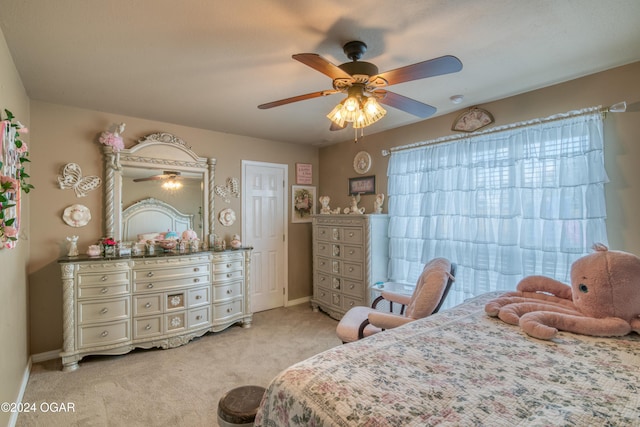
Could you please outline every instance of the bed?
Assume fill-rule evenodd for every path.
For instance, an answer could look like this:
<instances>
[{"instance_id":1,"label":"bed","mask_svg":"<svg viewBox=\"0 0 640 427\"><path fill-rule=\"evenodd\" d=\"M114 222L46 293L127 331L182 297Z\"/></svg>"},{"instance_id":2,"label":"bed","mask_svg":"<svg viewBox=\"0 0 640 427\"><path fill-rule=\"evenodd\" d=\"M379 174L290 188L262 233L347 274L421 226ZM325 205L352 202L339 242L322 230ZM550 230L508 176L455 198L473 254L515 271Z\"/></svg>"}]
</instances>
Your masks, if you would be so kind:
<instances>
[{"instance_id":1,"label":"bed","mask_svg":"<svg viewBox=\"0 0 640 427\"><path fill-rule=\"evenodd\" d=\"M173 206L163 201L153 198L147 198L139 201L126 208L123 212L122 219L123 240L133 242L151 240L160 240L164 239L164 234L168 231L173 231L180 235L183 231L193 229L193 214L186 214L181 212Z\"/></svg>"},{"instance_id":2,"label":"bed","mask_svg":"<svg viewBox=\"0 0 640 427\"><path fill-rule=\"evenodd\" d=\"M479 296L451 309L353 343L336 347L292 366L278 375L268 387L256 417L256 426L547 426L619 426L640 425L640 335L634 334L617 338L598 338L562 332L552 341L541 341L528 336L515 327L483 313L486 302L498 296L498 292Z\"/></svg>"}]
</instances>

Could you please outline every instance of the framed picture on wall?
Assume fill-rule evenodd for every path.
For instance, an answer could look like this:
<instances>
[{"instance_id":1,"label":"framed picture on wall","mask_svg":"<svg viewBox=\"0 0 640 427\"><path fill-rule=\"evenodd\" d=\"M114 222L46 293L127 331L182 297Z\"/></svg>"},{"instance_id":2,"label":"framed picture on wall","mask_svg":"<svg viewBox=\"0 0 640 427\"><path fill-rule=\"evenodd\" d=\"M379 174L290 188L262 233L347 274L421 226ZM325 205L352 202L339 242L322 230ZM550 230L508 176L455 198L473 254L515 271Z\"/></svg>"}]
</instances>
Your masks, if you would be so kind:
<instances>
[{"instance_id":1,"label":"framed picture on wall","mask_svg":"<svg viewBox=\"0 0 640 427\"><path fill-rule=\"evenodd\" d=\"M353 178L349 178L349 195L354 196L358 194L365 194L363 195L371 194L375 194L375 175L369 176Z\"/></svg>"},{"instance_id":2,"label":"framed picture on wall","mask_svg":"<svg viewBox=\"0 0 640 427\"><path fill-rule=\"evenodd\" d=\"M306 163L296 163L296 184L307 185L312 184L312 164Z\"/></svg>"},{"instance_id":3,"label":"framed picture on wall","mask_svg":"<svg viewBox=\"0 0 640 427\"><path fill-rule=\"evenodd\" d=\"M292 188L292 223L303 223L312 221L311 215L316 213L316 186L302 186L294 185Z\"/></svg>"}]
</instances>

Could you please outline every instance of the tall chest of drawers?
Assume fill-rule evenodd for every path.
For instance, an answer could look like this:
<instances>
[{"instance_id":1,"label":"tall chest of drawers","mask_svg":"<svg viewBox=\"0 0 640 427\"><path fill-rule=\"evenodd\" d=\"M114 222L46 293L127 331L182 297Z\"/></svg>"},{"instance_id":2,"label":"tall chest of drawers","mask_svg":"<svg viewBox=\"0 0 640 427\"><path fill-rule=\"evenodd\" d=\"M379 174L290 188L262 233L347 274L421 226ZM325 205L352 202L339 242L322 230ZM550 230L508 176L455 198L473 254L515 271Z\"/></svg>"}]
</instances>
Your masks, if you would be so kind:
<instances>
[{"instance_id":1,"label":"tall chest of drawers","mask_svg":"<svg viewBox=\"0 0 640 427\"><path fill-rule=\"evenodd\" d=\"M311 303L314 310L321 309L332 317L339 319L353 306L366 305L371 305L371 295L370 286L377 281L387 281L388 258L389 254L388 241L388 216L380 214L374 215L313 215L313 295Z\"/></svg>"},{"instance_id":2,"label":"tall chest of drawers","mask_svg":"<svg viewBox=\"0 0 640 427\"><path fill-rule=\"evenodd\" d=\"M61 354L64 371L77 369L79 360L90 354L123 354L137 347L144 348L158 347L170 348L186 344L191 340L210 331L219 331L236 323L249 328L252 318L248 302L250 249L218 253L207 252L179 255L109 259L80 257L61 259L63 290L63 348Z\"/></svg>"}]
</instances>

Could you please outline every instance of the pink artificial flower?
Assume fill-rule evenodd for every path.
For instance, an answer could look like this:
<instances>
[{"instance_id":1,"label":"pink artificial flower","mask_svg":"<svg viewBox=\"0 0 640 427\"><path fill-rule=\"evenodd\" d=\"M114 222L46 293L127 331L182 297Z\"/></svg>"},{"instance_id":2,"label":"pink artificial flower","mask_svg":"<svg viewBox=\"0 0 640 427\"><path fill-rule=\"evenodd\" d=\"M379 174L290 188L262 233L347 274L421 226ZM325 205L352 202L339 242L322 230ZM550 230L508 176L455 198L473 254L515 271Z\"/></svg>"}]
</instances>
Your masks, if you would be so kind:
<instances>
[{"instance_id":1,"label":"pink artificial flower","mask_svg":"<svg viewBox=\"0 0 640 427\"><path fill-rule=\"evenodd\" d=\"M20 187L19 181L18 180L11 177L10 176L0 175L0 185L3 189L6 183L10 183L11 185L4 191L8 192L12 192L14 193L18 191Z\"/></svg>"},{"instance_id":2,"label":"pink artificial flower","mask_svg":"<svg viewBox=\"0 0 640 427\"><path fill-rule=\"evenodd\" d=\"M5 226L3 230L3 233L5 237L10 238L16 237L18 233L18 231L15 227L9 226Z\"/></svg>"},{"instance_id":3,"label":"pink artificial flower","mask_svg":"<svg viewBox=\"0 0 640 427\"><path fill-rule=\"evenodd\" d=\"M26 134L29 132L28 128L27 128L18 121L17 122L17 132L20 134Z\"/></svg>"},{"instance_id":4,"label":"pink artificial flower","mask_svg":"<svg viewBox=\"0 0 640 427\"><path fill-rule=\"evenodd\" d=\"M17 148L16 151L21 154L26 153L28 150L27 144L24 142L23 141L21 147Z\"/></svg>"},{"instance_id":5,"label":"pink artificial flower","mask_svg":"<svg viewBox=\"0 0 640 427\"><path fill-rule=\"evenodd\" d=\"M124 143L122 137L119 136L107 131L103 131L98 141L105 145L111 146L114 151L119 151L124 148Z\"/></svg>"}]
</instances>

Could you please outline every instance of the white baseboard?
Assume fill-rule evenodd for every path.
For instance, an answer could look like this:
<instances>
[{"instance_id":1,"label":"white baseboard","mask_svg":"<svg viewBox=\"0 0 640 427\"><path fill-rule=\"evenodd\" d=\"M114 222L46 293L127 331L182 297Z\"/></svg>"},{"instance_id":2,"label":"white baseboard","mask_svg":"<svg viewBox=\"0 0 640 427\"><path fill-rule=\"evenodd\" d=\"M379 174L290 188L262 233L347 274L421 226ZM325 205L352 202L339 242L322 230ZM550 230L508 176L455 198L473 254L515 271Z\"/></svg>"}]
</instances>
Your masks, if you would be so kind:
<instances>
[{"instance_id":1,"label":"white baseboard","mask_svg":"<svg viewBox=\"0 0 640 427\"><path fill-rule=\"evenodd\" d=\"M308 297L304 297L299 299L287 301L286 305L284 306L287 307L302 304L309 302L310 302L311 297L309 295Z\"/></svg>"},{"instance_id":2,"label":"white baseboard","mask_svg":"<svg viewBox=\"0 0 640 427\"><path fill-rule=\"evenodd\" d=\"M18 407L22 402L23 397L26 389L30 374L32 364L32 360L30 356L24 372L19 392L16 401ZM16 412L12 412L9 420L8 427L15 427L19 413L19 411L14 411Z\"/></svg>"},{"instance_id":3,"label":"white baseboard","mask_svg":"<svg viewBox=\"0 0 640 427\"><path fill-rule=\"evenodd\" d=\"M60 358L60 356L61 348L56 350L45 352L31 355L31 359L33 363L37 363L45 361L52 360L59 358Z\"/></svg>"}]
</instances>

